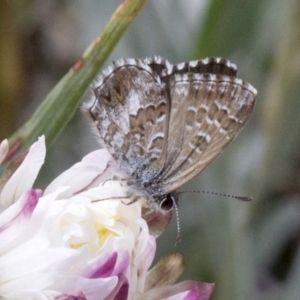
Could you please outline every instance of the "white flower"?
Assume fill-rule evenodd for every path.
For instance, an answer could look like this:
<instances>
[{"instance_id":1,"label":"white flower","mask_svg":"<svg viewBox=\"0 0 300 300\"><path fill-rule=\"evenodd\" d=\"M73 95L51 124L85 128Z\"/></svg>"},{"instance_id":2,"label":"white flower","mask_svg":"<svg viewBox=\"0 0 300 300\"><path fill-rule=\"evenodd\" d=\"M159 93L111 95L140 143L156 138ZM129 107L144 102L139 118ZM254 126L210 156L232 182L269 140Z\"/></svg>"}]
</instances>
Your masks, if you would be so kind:
<instances>
[{"instance_id":1,"label":"white flower","mask_svg":"<svg viewBox=\"0 0 300 300\"><path fill-rule=\"evenodd\" d=\"M208 299L212 289L212 285L190 282L184 282L173 286L165 287L160 283L153 281L153 278L172 278L165 284L172 284L176 276L170 276L166 268L171 259L163 261L147 275L155 254L156 246L155 237L149 234L148 225L141 215L141 204L137 202L127 205L119 199L126 196L126 191L121 182L112 179L115 173L115 167L107 150L99 150L91 153L57 178L43 191L31 188L44 161L46 150L43 136L30 149L22 163L10 177L5 173L2 178L2 188L0 195L0 299L18 300L35 299L77 300L142 299ZM8 151L8 145L5 140L0 146L0 163L4 160ZM199 298L198 290L207 292L205 297ZM173 257L176 266L182 260Z\"/></svg>"}]
</instances>

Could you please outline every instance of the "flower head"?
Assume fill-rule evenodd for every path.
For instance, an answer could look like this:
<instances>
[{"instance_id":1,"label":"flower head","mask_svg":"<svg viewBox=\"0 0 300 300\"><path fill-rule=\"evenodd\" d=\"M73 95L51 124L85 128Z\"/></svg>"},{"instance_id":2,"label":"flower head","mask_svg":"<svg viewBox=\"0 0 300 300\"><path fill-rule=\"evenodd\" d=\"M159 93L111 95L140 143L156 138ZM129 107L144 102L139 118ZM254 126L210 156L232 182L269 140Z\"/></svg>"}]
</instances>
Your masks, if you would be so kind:
<instances>
[{"instance_id":1,"label":"flower head","mask_svg":"<svg viewBox=\"0 0 300 300\"><path fill-rule=\"evenodd\" d=\"M149 233L148 223L142 218L141 204L137 202L127 205L120 199L128 194L121 181L113 180L116 168L107 150L99 150L91 153L53 181L43 192L39 189L32 189L33 184L44 161L46 150L43 136L31 147L23 161L11 176L3 176L0 197L0 296L5 299L55 299L59 300L86 299L208 299L212 289L212 285L198 283L188 282L167 287L163 286L171 284L179 277L170 275L166 266L170 264L170 258L163 261L149 273L149 269L154 257L156 248L155 237ZM9 146L5 140L0 146L0 163L4 160ZM179 270L181 269L181 258L173 258ZM172 278L163 285L155 279ZM206 289L206 298L198 296Z\"/></svg>"}]
</instances>

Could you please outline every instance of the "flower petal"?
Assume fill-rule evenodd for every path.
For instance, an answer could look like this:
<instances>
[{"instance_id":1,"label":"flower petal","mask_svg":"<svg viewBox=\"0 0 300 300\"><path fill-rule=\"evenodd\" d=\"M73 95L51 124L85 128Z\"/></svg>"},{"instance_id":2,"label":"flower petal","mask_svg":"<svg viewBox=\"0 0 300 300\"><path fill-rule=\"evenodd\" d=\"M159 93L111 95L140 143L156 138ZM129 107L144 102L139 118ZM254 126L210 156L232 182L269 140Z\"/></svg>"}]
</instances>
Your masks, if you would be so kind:
<instances>
[{"instance_id":1,"label":"flower petal","mask_svg":"<svg viewBox=\"0 0 300 300\"><path fill-rule=\"evenodd\" d=\"M7 154L9 150L9 147L8 140L6 139L2 141L0 145L0 165L3 162L6 157Z\"/></svg>"},{"instance_id":2,"label":"flower petal","mask_svg":"<svg viewBox=\"0 0 300 300\"><path fill-rule=\"evenodd\" d=\"M128 253L126 251L122 256L120 252L119 253L115 252L110 252L112 253L106 253L100 256L99 257L95 262L91 263L88 267L83 273L84 277L91 278L104 278L116 275L118 276L120 275L124 275L128 269L129 263L130 258Z\"/></svg>"},{"instance_id":3,"label":"flower petal","mask_svg":"<svg viewBox=\"0 0 300 300\"><path fill-rule=\"evenodd\" d=\"M133 264L137 271L134 276L132 276L130 284L131 290L135 291L144 291L145 283L147 274L150 267L153 261L155 255L156 247L156 241L154 237L150 236L146 237L146 234L148 234L148 230L144 229L141 233L139 242L137 248L135 252L135 258ZM143 226L141 223L141 229ZM144 278L144 280L140 279ZM143 225L146 226L146 224Z\"/></svg>"},{"instance_id":4,"label":"flower petal","mask_svg":"<svg viewBox=\"0 0 300 300\"><path fill-rule=\"evenodd\" d=\"M31 189L40 169L44 162L46 152L45 143L45 139L43 135L41 138L30 147L29 151L24 160L18 169L14 173L6 183L0 195L0 203L3 208L5 208L9 206L20 198L22 194Z\"/></svg>"},{"instance_id":5,"label":"flower petal","mask_svg":"<svg viewBox=\"0 0 300 300\"><path fill-rule=\"evenodd\" d=\"M41 195L42 191L40 190L32 190L27 192L21 197L20 201L17 202L12 205L7 209L2 212L0 216L0 233L4 230L8 228L13 222L20 222L24 218L30 218L31 215L34 209L38 202L38 200Z\"/></svg>"},{"instance_id":6,"label":"flower petal","mask_svg":"<svg viewBox=\"0 0 300 300\"><path fill-rule=\"evenodd\" d=\"M60 195L60 198L68 198L77 193L85 189L90 188L99 184L99 182L104 182L109 179L113 178L112 165L114 164L111 160L111 156L107 150L103 149L92 152L84 157L81 162L77 163L69 169L56 178L46 189L44 193L45 195L55 191L58 187L63 186L67 186L70 188Z\"/></svg>"},{"instance_id":7,"label":"flower petal","mask_svg":"<svg viewBox=\"0 0 300 300\"><path fill-rule=\"evenodd\" d=\"M214 284L198 282L194 281L185 281L174 285L166 286L162 286L151 290L135 299L136 300L195 300L209 300L213 290Z\"/></svg>"},{"instance_id":8,"label":"flower petal","mask_svg":"<svg viewBox=\"0 0 300 300\"><path fill-rule=\"evenodd\" d=\"M184 267L183 257L179 254L171 254L164 257L149 271L146 282L144 290L147 292L151 289L172 284L176 281L183 271Z\"/></svg>"},{"instance_id":9,"label":"flower petal","mask_svg":"<svg viewBox=\"0 0 300 300\"><path fill-rule=\"evenodd\" d=\"M65 294L55 297L55 300L87 300L87 299L83 293L80 291L76 290L71 294Z\"/></svg>"},{"instance_id":10,"label":"flower petal","mask_svg":"<svg viewBox=\"0 0 300 300\"><path fill-rule=\"evenodd\" d=\"M149 227L150 233L152 235L157 238L158 237L162 234L172 218L172 211L163 212L146 208L143 208L143 212L142 216L146 221Z\"/></svg>"},{"instance_id":11,"label":"flower petal","mask_svg":"<svg viewBox=\"0 0 300 300\"><path fill-rule=\"evenodd\" d=\"M120 275L118 279L118 283L114 290L113 291L105 300L126 300L128 299L128 295L129 287L128 281L126 277L122 275Z\"/></svg>"},{"instance_id":12,"label":"flower petal","mask_svg":"<svg viewBox=\"0 0 300 300\"><path fill-rule=\"evenodd\" d=\"M31 190L23 195L20 200L16 202L3 212L1 213L0 218L0 238L1 242L0 247L0 255L13 248L20 244L28 236L24 233L27 227L26 226L38 202L38 200L41 194L41 190ZM0 260L2 259L1 255Z\"/></svg>"}]
</instances>

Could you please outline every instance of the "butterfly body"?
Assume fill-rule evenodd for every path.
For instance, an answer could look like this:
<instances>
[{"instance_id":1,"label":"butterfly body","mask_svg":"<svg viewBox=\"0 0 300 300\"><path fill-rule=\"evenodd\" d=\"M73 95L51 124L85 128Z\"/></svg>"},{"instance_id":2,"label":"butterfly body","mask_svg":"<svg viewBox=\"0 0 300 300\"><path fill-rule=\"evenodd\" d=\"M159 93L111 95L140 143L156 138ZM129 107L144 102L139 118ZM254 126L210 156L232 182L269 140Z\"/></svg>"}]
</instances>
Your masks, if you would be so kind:
<instances>
[{"instance_id":1,"label":"butterfly body","mask_svg":"<svg viewBox=\"0 0 300 300\"><path fill-rule=\"evenodd\" d=\"M173 65L161 57L155 57L142 60L130 59L116 61L104 71L94 83L93 96L83 107L95 124L99 133L102 144L107 148L122 171L128 177L128 181L133 183L133 188L146 198L149 206L162 207L171 199L175 199L174 191L199 173L215 159L238 133L243 127L252 112L256 96L256 91L251 85L236 78L236 67L228 61L218 58L211 58Z\"/></svg>"}]
</instances>

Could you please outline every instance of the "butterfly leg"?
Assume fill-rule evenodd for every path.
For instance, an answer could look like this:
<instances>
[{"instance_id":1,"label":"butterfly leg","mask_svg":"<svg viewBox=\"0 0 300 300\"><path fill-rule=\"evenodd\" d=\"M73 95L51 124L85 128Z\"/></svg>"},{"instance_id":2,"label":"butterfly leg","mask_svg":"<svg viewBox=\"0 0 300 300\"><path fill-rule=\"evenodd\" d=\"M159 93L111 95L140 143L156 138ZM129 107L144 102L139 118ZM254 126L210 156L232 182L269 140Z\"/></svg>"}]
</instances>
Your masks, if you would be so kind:
<instances>
[{"instance_id":1,"label":"butterfly leg","mask_svg":"<svg viewBox=\"0 0 300 300\"><path fill-rule=\"evenodd\" d=\"M113 178L106 179L101 185L103 186L108 182L110 181L114 181L125 182L129 180L125 178L121 178L117 176L113 176Z\"/></svg>"},{"instance_id":2,"label":"butterfly leg","mask_svg":"<svg viewBox=\"0 0 300 300\"><path fill-rule=\"evenodd\" d=\"M140 200L141 198L141 196L135 196L130 202L126 202L122 201L122 203L126 205L130 205Z\"/></svg>"}]
</instances>

